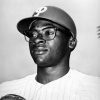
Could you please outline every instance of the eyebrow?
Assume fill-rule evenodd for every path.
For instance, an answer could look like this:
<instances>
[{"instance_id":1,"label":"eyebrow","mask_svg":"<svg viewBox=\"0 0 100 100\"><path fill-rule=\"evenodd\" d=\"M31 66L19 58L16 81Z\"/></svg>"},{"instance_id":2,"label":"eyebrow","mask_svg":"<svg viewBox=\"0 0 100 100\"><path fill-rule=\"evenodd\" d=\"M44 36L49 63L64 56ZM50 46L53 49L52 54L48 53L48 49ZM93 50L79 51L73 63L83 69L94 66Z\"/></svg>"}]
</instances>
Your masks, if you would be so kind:
<instances>
[{"instance_id":1,"label":"eyebrow","mask_svg":"<svg viewBox=\"0 0 100 100\"><path fill-rule=\"evenodd\" d=\"M55 26L51 23L44 23L43 26L53 26L51 27Z\"/></svg>"},{"instance_id":2,"label":"eyebrow","mask_svg":"<svg viewBox=\"0 0 100 100\"><path fill-rule=\"evenodd\" d=\"M55 23L44 23L44 27L45 26L49 27L47 26L52 27L56 27L62 30L64 29L64 30L66 29L62 26Z\"/></svg>"}]
</instances>

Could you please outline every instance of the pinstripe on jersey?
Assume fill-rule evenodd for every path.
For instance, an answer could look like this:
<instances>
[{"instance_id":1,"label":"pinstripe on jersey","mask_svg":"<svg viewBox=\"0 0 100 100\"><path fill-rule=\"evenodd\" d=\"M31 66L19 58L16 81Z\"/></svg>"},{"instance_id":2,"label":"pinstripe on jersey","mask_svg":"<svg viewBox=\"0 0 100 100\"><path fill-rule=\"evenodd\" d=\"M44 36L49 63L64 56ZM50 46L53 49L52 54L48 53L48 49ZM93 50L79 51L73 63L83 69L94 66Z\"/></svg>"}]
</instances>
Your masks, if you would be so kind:
<instances>
[{"instance_id":1,"label":"pinstripe on jersey","mask_svg":"<svg viewBox=\"0 0 100 100\"><path fill-rule=\"evenodd\" d=\"M21 96L25 98L27 99L25 100L99 100L100 98L100 94L99 96L100 90L100 78L96 77L94 77L87 75L81 73L75 70L73 70L71 69L66 75L54 81L48 83L44 85L45 84L38 83L35 79L36 74L27 76L27 77L21 79L8 82L6 82L0 85L0 97L5 95L8 94L16 94Z\"/></svg>"}]
</instances>

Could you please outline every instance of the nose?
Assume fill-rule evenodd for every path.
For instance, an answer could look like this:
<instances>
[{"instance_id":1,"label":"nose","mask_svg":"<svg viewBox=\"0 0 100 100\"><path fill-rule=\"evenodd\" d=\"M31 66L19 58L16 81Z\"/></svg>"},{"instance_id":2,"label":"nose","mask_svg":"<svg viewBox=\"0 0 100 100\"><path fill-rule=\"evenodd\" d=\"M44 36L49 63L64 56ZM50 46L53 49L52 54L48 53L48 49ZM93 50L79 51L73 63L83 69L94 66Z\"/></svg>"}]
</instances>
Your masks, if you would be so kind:
<instances>
[{"instance_id":1,"label":"nose","mask_svg":"<svg viewBox=\"0 0 100 100\"><path fill-rule=\"evenodd\" d=\"M38 38L34 40L34 43L37 44L42 44L47 43L45 42L47 41L42 38Z\"/></svg>"},{"instance_id":2,"label":"nose","mask_svg":"<svg viewBox=\"0 0 100 100\"><path fill-rule=\"evenodd\" d=\"M46 43L46 40L43 39L43 35L42 34L38 34L37 38L31 38L31 41L35 44L42 44Z\"/></svg>"}]
</instances>

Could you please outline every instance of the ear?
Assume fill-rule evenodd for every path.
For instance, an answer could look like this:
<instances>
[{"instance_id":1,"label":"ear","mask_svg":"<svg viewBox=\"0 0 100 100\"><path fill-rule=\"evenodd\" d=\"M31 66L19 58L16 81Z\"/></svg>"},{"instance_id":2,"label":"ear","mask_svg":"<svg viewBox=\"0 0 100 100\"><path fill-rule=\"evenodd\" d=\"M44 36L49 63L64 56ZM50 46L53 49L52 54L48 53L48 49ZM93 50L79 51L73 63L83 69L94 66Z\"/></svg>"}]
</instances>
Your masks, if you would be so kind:
<instances>
[{"instance_id":1,"label":"ear","mask_svg":"<svg viewBox=\"0 0 100 100\"><path fill-rule=\"evenodd\" d=\"M72 52L73 49L74 51L74 47L75 48L77 43L77 39L72 36L71 36L69 40L68 45Z\"/></svg>"}]
</instances>

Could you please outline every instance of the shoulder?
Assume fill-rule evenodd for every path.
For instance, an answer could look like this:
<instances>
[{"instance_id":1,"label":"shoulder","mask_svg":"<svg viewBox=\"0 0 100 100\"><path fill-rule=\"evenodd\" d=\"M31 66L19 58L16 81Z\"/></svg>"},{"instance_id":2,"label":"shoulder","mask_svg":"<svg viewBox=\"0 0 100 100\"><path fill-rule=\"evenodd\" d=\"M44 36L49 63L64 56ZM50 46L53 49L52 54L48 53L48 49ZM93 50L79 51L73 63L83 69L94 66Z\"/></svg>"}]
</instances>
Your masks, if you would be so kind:
<instances>
[{"instance_id":1,"label":"shoulder","mask_svg":"<svg viewBox=\"0 0 100 100\"><path fill-rule=\"evenodd\" d=\"M75 76L77 78L79 78L84 81L87 80L87 82L95 83L99 83L100 85L100 77L99 76L95 76L87 74L77 70L73 69L71 69L71 71L74 77Z\"/></svg>"},{"instance_id":2,"label":"shoulder","mask_svg":"<svg viewBox=\"0 0 100 100\"><path fill-rule=\"evenodd\" d=\"M33 81L34 79L35 81L35 74L31 75L29 75L23 78L15 80L4 82L1 84L0 85L0 98L2 94L3 95L11 93L17 93L29 83Z\"/></svg>"},{"instance_id":3,"label":"shoulder","mask_svg":"<svg viewBox=\"0 0 100 100\"><path fill-rule=\"evenodd\" d=\"M82 72L76 70L72 70L73 78L75 78L74 82L78 84L74 87L77 88L77 95L78 93L80 97L85 98L83 97L87 98L91 98L91 100L100 100L97 98L100 98L100 94L99 96L100 90L100 77L96 76L89 75Z\"/></svg>"},{"instance_id":4,"label":"shoulder","mask_svg":"<svg viewBox=\"0 0 100 100\"><path fill-rule=\"evenodd\" d=\"M72 69L71 72L73 79L73 80L82 85L90 87L90 86L97 87L97 86L100 87L100 77L98 76L94 76L86 74L77 70Z\"/></svg>"},{"instance_id":5,"label":"shoulder","mask_svg":"<svg viewBox=\"0 0 100 100\"><path fill-rule=\"evenodd\" d=\"M24 84L28 81L32 81L30 80L35 78L35 74L31 75L29 75L23 78L15 80L4 82L0 84L0 87L5 86L11 86L18 85L23 83Z\"/></svg>"}]
</instances>

